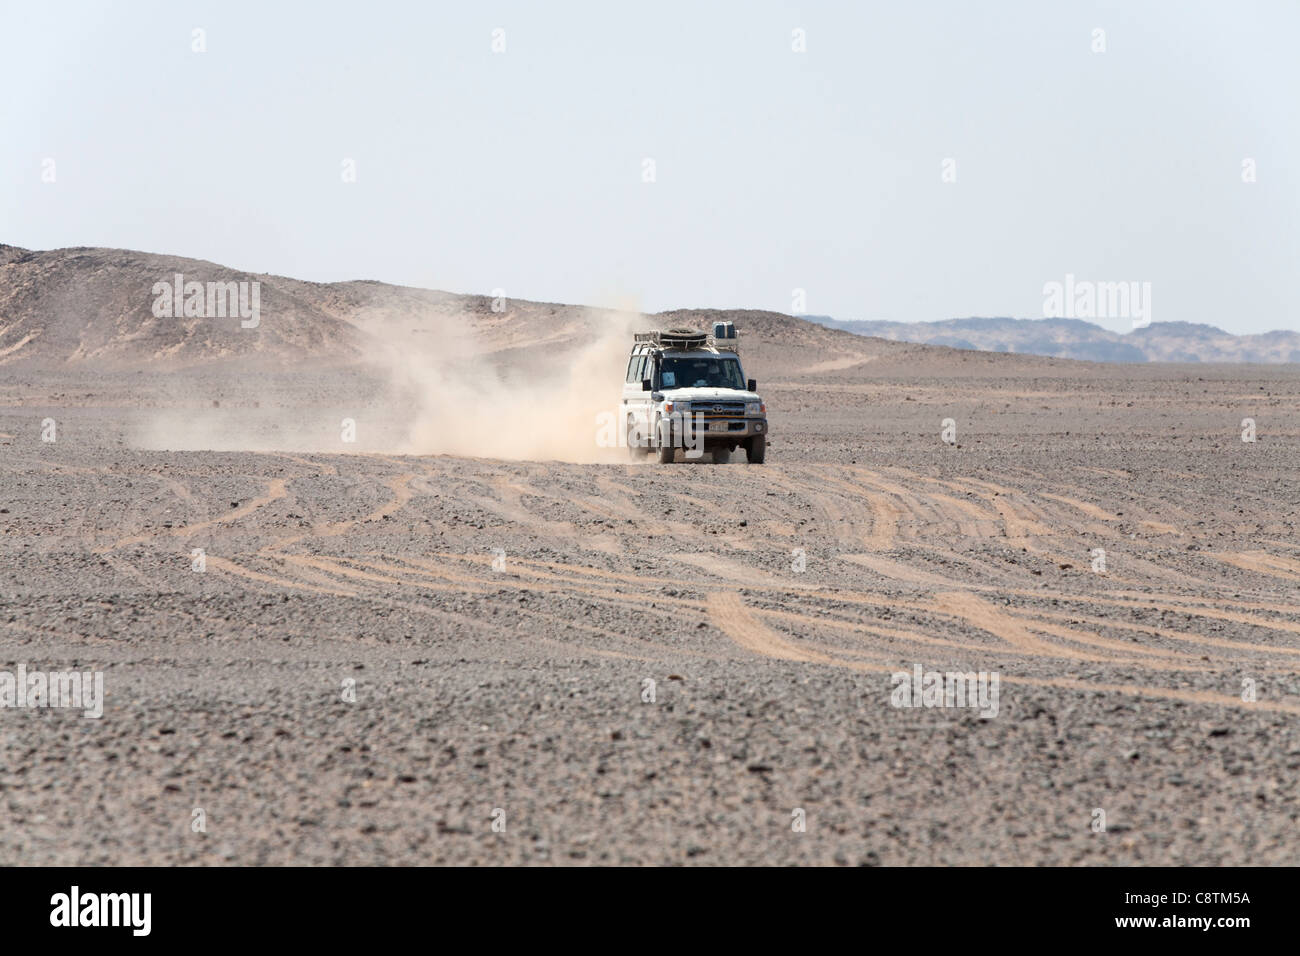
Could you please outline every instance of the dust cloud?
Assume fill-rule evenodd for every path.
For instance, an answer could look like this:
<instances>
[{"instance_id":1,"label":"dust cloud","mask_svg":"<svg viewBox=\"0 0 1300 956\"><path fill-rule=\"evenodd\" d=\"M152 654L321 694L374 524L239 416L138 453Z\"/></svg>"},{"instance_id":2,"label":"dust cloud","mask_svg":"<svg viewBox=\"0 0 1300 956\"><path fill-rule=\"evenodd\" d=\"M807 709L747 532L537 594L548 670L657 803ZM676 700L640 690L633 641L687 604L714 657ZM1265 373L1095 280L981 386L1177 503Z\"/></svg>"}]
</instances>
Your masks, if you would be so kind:
<instances>
[{"instance_id":1,"label":"dust cloud","mask_svg":"<svg viewBox=\"0 0 1300 956\"><path fill-rule=\"evenodd\" d=\"M508 365L495 360L472 336L437 342L388 342L373 363L389 372L396 393L411 396L414 402L407 440L396 451L407 454L434 454L519 460L551 460L579 463L626 460L626 449L610 444L634 329L643 321L634 312L593 312L585 333L567 346L523 347Z\"/></svg>"},{"instance_id":2,"label":"dust cloud","mask_svg":"<svg viewBox=\"0 0 1300 956\"><path fill-rule=\"evenodd\" d=\"M297 366L270 376L265 371L229 369L186 382L135 423L130 444L143 449L429 455L584 463L628 461L626 449L617 444L618 405L633 332L647 323L637 311L588 311L582 321L557 329L507 317L493 330L475 326L472 316L459 314L412 318L393 311L356 320L369 346L361 360L347 368Z\"/></svg>"}]
</instances>

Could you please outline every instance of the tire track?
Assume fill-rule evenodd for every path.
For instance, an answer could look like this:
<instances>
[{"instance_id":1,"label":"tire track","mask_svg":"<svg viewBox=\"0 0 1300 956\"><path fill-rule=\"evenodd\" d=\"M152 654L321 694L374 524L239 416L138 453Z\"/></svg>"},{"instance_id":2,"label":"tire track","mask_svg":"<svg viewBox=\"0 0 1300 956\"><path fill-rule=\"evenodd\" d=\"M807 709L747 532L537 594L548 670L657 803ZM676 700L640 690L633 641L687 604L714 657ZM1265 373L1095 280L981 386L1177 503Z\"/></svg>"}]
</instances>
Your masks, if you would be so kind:
<instances>
[{"instance_id":1,"label":"tire track","mask_svg":"<svg viewBox=\"0 0 1300 956\"><path fill-rule=\"evenodd\" d=\"M189 537L216 527L226 526L237 522L255 513L264 506L285 497L287 493L285 479L269 479L266 492L227 514L191 525L163 529L123 538L113 544L94 549L94 553L102 554L135 544L148 542L165 537Z\"/></svg>"},{"instance_id":2,"label":"tire track","mask_svg":"<svg viewBox=\"0 0 1300 956\"><path fill-rule=\"evenodd\" d=\"M765 657L809 663L836 663L835 659L792 643L759 621L745 606L739 595L731 592L715 592L709 595L708 604L710 619L715 626L739 645L754 654Z\"/></svg>"}]
</instances>

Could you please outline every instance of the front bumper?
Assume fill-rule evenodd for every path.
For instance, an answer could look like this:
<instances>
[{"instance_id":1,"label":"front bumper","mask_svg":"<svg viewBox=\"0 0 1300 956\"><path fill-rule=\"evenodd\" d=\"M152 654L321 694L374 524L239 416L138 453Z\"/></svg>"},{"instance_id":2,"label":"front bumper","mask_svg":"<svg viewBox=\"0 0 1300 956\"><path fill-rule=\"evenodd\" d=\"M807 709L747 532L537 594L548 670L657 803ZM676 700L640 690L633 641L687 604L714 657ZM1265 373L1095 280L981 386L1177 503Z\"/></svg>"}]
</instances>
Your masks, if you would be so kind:
<instances>
[{"instance_id":1,"label":"front bumper","mask_svg":"<svg viewBox=\"0 0 1300 956\"><path fill-rule=\"evenodd\" d=\"M670 419L673 435L688 434L692 429L696 429L696 434L707 442L744 440L759 435L766 436L768 432L768 423L765 417L742 418L725 416L692 416L688 419L684 416L673 415Z\"/></svg>"}]
</instances>

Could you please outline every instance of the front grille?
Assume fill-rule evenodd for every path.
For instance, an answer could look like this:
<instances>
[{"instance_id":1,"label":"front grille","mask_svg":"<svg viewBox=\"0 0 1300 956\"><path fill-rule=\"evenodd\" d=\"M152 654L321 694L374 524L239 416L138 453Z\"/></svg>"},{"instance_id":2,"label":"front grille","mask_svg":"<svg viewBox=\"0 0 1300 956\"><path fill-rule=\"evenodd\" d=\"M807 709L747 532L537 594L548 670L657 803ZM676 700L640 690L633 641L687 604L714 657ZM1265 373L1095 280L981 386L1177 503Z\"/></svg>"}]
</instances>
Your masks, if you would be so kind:
<instances>
[{"instance_id":1,"label":"front grille","mask_svg":"<svg viewBox=\"0 0 1300 956\"><path fill-rule=\"evenodd\" d=\"M718 402L704 402L692 403L691 410L693 414L703 414L706 418L713 417L744 417L745 407L744 402L720 401Z\"/></svg>"}]
</instances>

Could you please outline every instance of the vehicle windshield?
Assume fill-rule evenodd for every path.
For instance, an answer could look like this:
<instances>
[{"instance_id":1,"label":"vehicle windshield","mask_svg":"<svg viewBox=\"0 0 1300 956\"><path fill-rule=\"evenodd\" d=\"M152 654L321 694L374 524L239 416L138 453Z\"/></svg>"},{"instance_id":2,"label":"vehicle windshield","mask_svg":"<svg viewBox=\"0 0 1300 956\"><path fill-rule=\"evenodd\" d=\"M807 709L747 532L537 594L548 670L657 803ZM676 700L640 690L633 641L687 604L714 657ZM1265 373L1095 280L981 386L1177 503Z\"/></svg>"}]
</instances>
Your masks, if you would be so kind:
<instances>
[{"instance_id":1,"label":"vehicle windshield","mask_svg":"<svg viewBox=\"0 0 1300 956\"><path fill-rule=\"evenodd\" d=\"M666 357L661 360L661 381L663 389L704 387L738 389L743 390L745 386L739 360L717 356L699 357Z\"/></svg>"}]
</instances>

